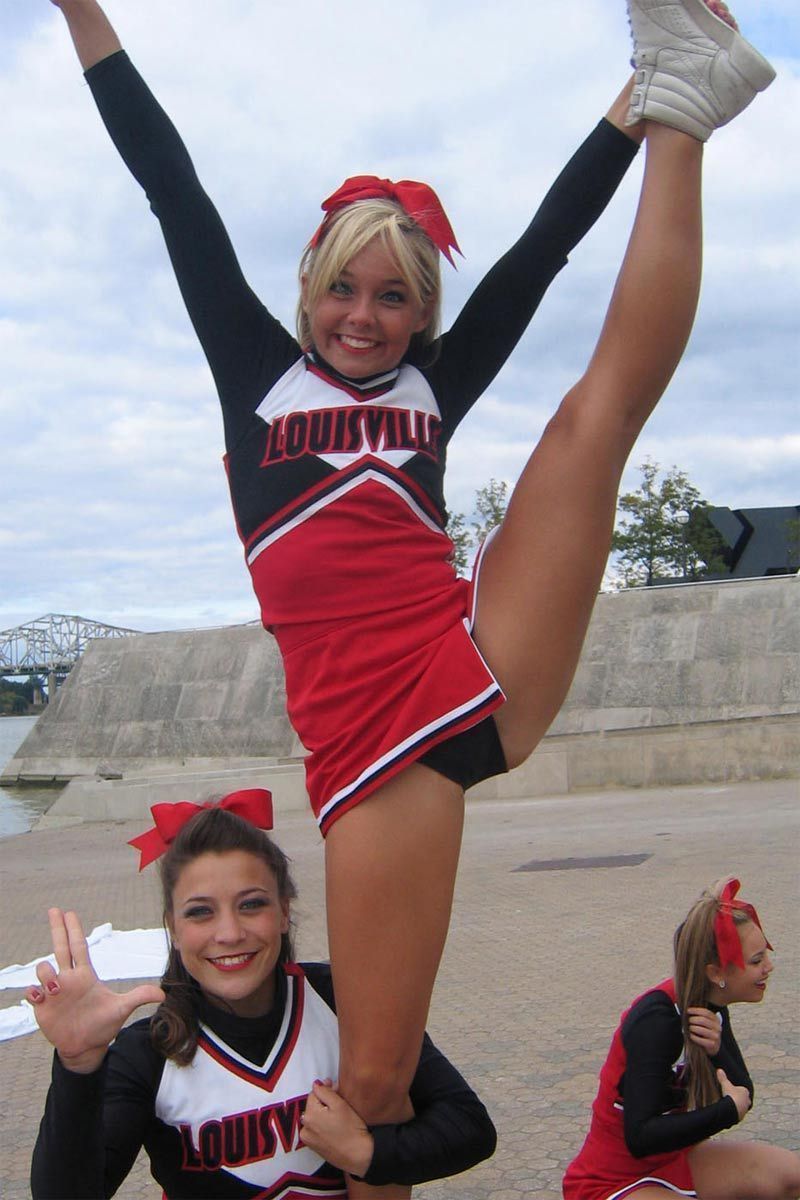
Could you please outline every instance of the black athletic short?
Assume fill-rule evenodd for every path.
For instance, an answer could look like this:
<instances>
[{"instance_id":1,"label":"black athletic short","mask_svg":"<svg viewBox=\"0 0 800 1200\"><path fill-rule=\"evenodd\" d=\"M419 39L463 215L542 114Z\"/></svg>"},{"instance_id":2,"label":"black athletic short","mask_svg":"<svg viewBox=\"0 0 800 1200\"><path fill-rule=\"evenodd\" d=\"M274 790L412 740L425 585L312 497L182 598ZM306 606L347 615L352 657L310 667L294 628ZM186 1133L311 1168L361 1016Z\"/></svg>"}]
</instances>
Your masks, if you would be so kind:
<instances>
[{"instance_id":1,"label":"black athletic short","mask_svg":"<svg viewBox=\"0 0 800 1200\"><path fill-rule=\"evenodd\" d=\"M458 784L465 790L484 780L508 772L508 767L494 717L490 714L477 724L438 744L420 757L418 761Z\"/></svg>"}]
</instances>

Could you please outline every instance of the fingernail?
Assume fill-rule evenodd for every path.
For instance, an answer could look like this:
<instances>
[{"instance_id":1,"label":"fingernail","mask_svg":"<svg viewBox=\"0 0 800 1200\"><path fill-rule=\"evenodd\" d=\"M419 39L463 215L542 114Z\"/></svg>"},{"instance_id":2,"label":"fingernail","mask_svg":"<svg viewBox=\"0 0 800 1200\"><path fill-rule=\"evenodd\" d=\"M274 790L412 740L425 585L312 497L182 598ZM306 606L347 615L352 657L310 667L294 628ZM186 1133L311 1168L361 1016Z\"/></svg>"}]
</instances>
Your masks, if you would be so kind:
<instances>
[{"instance_id":1,"label":"fingernail","mask_svg":"<svg viewBox=\"0 0 800 1200\"><path fill-rule=\"evenodd\" d=\"M45 985L47 990L51 994L57 994L60 990L59 984L55 980L51 980Z\"/></svg>"},{"instance_id":2,"label":"fingernail","mask_svg":"<svg viewBox=\"0 0 800 1200\"><path fill-rule=\"evenodd\" d=\"M39 1003L43 998L43 994L38 988L31 991L29 998L31 1003Z\"/></svg>"}]
</instances>

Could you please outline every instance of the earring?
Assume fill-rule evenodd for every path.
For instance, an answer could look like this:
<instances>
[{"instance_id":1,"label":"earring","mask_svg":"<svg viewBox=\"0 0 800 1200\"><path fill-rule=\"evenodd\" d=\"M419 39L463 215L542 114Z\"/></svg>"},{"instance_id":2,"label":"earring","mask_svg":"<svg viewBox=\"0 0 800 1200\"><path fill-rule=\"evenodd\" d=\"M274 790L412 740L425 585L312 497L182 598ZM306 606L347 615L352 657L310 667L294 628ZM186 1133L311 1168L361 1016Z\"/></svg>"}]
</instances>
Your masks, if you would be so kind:
<instances>
[{"instance_id":1,"label":"earring","mask_svg":"<svg viewBox=\"0 0 800 1200\"><path fill-rule=\"evenodd\" d=\"M721 980L717 986L721 989L725 989L727 985L725 980Z\"/></svg>"}]
</instances>

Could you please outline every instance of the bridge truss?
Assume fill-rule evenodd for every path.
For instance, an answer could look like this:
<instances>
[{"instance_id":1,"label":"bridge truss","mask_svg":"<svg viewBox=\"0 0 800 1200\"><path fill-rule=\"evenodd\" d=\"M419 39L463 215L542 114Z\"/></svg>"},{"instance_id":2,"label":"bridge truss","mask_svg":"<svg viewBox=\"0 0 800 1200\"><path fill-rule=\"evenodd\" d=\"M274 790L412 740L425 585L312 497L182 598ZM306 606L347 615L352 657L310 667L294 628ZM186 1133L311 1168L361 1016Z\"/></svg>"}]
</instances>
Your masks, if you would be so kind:
<instances>
[{"instance_id":1,"label":"bridge truss","mask_svg":"<svg viewBox=\"0 0 800 1200\"><path fill-rule=\"evenodd\" d=\"M90 640L96 638L118 638L132 635L140 631L105 624L76 616L57 614L49 614L31 622L0 632L0 675L47 675L51 681L68 673L80 658Z\"/></svg>"}]
</instances>

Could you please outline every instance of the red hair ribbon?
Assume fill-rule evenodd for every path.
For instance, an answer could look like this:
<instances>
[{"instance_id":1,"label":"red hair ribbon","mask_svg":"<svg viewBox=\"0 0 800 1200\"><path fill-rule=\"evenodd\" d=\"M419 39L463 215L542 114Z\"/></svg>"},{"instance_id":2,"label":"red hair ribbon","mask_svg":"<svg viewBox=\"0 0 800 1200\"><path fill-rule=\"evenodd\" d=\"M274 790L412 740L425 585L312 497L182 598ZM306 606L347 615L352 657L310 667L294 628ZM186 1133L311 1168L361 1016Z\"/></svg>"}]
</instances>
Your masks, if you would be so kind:
<instances>
[{"instance_id":1,"label":"red hair ribbon","mask_svg":"<svg viewBox=\"0 0 800 1200\"><path fill-rule=\"evenodd\" d=\"M725 885L719 898L717 912L714 919L714 934L720 966L725 967L730 963L744 969L744 961L739 934L733 916L734 911L743 911L752 922L763 932L757 913L753 905L735 898L740 886L739 879L731 879ZM767 940L767 948L774 949Z\"/></svg>"},{"instance_id":2,"label":"red hair ribbon","mask_svg":"<svg viewBox=\"0 0 800 1200\"><path fill-rule=\"evenodd\" d=\"M197 814L207 809L218 807L234 813L260 829L269 830L273 828L273 809L271 792L265 789L244 789L230 793L217 803L196 804L192 802L163 803L152 806L151 811L155 824L153 828L132 839L128 843L141 852L140 871L164 853L182 827Z\"/></svg>"},{"instance_id":3,"label":"red hair ribbon","mask_svg":"<svg viewBox=\"0 0 800 1200\"><path fill-rule=\"evenodd\" d=\"M451 265L455 266L451 252L451 248L461 254L452 228L436 192L425 183L407 180L396 182L371 175L361 175L348 178L321 206L326 216L311 239L310 246L316 247L322 236L330 216L344 207L361 200L380 198L394 201L418 224Z\"/></svg>"}]
</instances>

